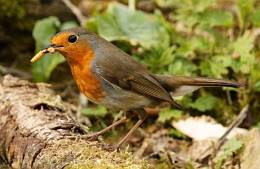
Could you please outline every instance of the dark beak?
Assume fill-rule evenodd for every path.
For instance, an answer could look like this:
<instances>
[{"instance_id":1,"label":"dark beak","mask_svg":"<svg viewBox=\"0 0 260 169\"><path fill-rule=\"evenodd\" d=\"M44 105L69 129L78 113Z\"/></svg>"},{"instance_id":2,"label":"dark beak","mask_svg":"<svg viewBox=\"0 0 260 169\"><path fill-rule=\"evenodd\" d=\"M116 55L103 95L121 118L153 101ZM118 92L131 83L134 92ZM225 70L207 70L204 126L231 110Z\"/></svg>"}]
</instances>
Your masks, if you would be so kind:
<instances>
[{"instance_id":1,"label":"dark beak","mask_svg":"<svg viewBox=\"0 0 260 169\"><path fill-rule=\"evenodd\" d=\"M62 48L64 46L60 45L51 44L47 46L43 51L45 53L53 53L52 50L49 49L55 49L55 50L59 48Z\"/></svg>"}]
</instances>

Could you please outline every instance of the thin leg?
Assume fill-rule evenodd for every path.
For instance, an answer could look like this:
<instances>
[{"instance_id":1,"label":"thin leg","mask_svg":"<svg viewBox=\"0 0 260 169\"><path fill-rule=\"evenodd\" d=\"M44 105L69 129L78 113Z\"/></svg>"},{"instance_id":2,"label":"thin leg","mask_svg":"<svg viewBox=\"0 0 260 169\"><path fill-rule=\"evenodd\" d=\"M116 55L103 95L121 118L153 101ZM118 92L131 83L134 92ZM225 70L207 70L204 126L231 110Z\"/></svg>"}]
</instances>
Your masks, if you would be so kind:
<instances>
[{"instance_id":1,"label":"thin leg","mask_svg":"<svg viewBox=\"0 0 260 169\"><path fill-rule=\"evenodd\" d=\"M127 117L123 117L123 118L113 123L100 131L97 132L92 134L82 136L84 137L82 138L85 138L89 140L96 140L98 136L102 135L103 134L112 129L112 128L117 126L123 123L127 120Z\"/></svg>"},{"instance_id":2,"label":"thin leg","mask_svg":"<svg viewBox=\"0 0 260 169\"><path fill-rule=\"evenodd\" d=\"M116 146L115 148L117 149L127 140L129 136L131 136L136 129L145 121L148 116L146 113L142 118L137 121L137 122L131 129L119 142Z\"/></svg>"}]
</instances>

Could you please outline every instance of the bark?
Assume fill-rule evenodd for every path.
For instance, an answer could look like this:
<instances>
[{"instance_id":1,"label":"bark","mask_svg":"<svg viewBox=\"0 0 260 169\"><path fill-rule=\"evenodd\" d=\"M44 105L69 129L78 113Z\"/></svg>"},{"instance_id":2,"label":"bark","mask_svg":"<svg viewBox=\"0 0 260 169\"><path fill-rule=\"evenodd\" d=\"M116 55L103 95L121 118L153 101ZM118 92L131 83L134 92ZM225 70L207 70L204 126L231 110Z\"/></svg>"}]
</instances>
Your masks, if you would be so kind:
<instances>
[{"instance_id":1,"label":"bark","mask_svg":"<svg viewBox=\"0 0 260 169\"><path fill-rule=\"evenodd\" d=\"M103 149L101 144L97 142L89 142L80 138L85 132L71 116L71 110L68 105L62 101L60 97L54 94L49 85L45 84L35 84L8 75L5 76L0 84L0 168L4 163L13 168L29 169L34 168L40 169L49 168L124 168L149 168L145 161L136 159L129 153L125 151L121 152L109 152ZM70 139L65 137L74 135L76 139Z\"/></svg>"}]
</instances>

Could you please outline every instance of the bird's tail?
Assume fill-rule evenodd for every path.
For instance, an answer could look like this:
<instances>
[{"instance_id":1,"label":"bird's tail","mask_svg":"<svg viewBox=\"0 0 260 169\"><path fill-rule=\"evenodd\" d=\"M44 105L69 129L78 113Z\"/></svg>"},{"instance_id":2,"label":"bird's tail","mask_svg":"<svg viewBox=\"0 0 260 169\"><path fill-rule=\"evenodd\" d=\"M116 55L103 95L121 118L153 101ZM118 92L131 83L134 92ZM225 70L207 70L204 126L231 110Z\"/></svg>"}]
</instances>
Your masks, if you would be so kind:
<instances>
[{"instance_id":1,"label":"bird's tail","mask_svg":"<svg viewBox=\"0 0 260 169\"><path fill-rule=\"evenodd\" d=\"M240 87L245 86L245 83L240 83L232 81L225 80L219 79L208 78L200 77L193 77L177 76L157 75L155 75L155 76L165 89L172 93L173 96L181 96L193 91L194 91L202 87L233 87L237 88Z\"/></svg>"}]
</instances>

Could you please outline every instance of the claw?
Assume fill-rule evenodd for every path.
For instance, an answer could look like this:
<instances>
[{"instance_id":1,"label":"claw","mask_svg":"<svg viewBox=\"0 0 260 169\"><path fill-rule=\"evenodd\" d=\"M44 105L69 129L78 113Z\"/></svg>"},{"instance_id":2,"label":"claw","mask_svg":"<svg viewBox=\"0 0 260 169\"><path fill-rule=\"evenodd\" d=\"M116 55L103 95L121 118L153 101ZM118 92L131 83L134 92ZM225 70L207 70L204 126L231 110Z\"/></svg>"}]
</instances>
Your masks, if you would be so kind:
<instances>
[{"instance_id":1,"label":"claw","mask_svg":"<svg viewBox=\"0 0 260 169\"><path fill-rule=\"evenodd\" d=\"M95 141L99 139L97 138L101 135L100 134L94 133L93 134L83 135L82 138L87 140L90 141Z\"/></svg>"}]
</instances>

